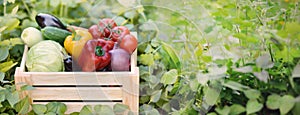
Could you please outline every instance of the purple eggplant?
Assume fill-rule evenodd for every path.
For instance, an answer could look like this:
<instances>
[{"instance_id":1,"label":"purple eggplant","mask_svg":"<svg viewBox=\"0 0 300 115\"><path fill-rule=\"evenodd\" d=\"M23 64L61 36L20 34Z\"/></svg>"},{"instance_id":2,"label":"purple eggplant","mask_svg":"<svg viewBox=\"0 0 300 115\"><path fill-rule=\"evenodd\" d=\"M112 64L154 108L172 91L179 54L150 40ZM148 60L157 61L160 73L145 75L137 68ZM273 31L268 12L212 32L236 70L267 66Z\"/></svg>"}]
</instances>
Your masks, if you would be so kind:
<instances>
[{"instance_id":1,"label":"purple eggplant","mask_svg":"<svg viewBox=\"0 0 300 115\"><path fill-rule=\"evenodd\" d=\"M47 26L50 26L60 28L66 30L67 30L66 26L56 17L50 14L42 13L40 13L36 15L35 19L38 24L41 28L43 28Z\"/></svg>"}]
</instances>

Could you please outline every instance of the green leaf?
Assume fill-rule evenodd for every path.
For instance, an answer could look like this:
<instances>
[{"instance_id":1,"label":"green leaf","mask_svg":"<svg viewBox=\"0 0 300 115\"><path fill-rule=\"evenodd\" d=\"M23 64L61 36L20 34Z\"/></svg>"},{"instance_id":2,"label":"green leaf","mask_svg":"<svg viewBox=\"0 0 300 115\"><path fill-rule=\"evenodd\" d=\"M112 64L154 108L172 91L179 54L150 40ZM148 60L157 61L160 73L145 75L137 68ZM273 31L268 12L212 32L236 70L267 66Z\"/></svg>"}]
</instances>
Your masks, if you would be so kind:
<instances>
[{"instance_id":1,"label":"green leaf","mask_svg":"<svg viewBox=\"0 0 300 115\"><path fill-rule=\"evenodd\" d=\"M257 90L253 89L247 89L249 90L245 90L244 92L247 98L252 99L257 99L261 96L261 92Z\"/></svg>"},{"instance_id":2,"label":"green leaf","mask_svg":"<svg viewBox=\"0 0 300 115\"><path fill-rule=\"evenodd\" d=\"M172 69L169 71L164 73L164 74L161 79L161 83L163 83L165 85L170 84L174 84L176 82L178 75L178 73L176 69Z\"/></svg>"},{"instance_id":3,"label":"green leaf","mask_svg":"<svg viewBox=\"0 0 300 115\"><path fill-rule=\"evenodd\" d=\"M162 45L161 50L162 55L164 58L165 59L166 59L170 66L170 69L177 69L179 73L181 70L181 62L179 57L177 53L176 53L174 48L173 48L169 45L167 43L161 42Z\"/></svg>"},{"instance_id":4,"label":"green leaf","mask_svg":"<svg viewBox=\"0 0 300 115\"><path fill-rule=\"evenodd\" d=\"M113 106L113 111L116 113L122 113L126 111L127 110L129 110L129 106L127 105L122 104L118 103Z\"/></svg>"},{"instance_id":5,"label":"green leaf","mask_svg":"<svg viewBox=\"0 0 300 115\"><path fill-rule=\"evenodd\" d=\"M7 0L8 3L13 3L14 5L15 1L16 0Z\"/></svg>"},{"instance_id":6,"label":"green leaf","mask_svg":"<svg viewBox=\"0 0 300 115\"><path fill-rule=\"evenodd\" d=\"M218 107L217 109L216 107L216 112L217 112L222 115L228 115L230 111L230 108L227 106L223 107L222 109Z\"/></svg>"},{"instance_id":7,"label":"green leaf","mask_svg":"<svg viewBox=\"0 0 300 115\"><path fill-rule=\"evenodd\" d=\"M271 60L271 58L269 54L265 54L261 56L256 59L256 64L258 67L266 69L271 68L275 65L274 64Z\"/></svg>"},{"instance_id":8,"label":"green leaf","mask_svg":"<svg viewBox=\"0 0 300 115\"><path fill-rule=\"evenodd\" d=\"M20 21L16 18L11 18L7 20L5 24L6 28L7 27L5 31L10 31L18 27L20 23Z\"/></svg>"},{"instance_id":9,"label":"green leaf","mask_svg":"<svg viewBox=\"0 0 300 115\"><path fill-rule=\"evenodd\" d=\"M199 42L194 51L195 57L196 55L199 59L201 55L202 57L203 51L202 43L201 45Z\"/></svg>"},{"instance_id":10,"label":"green leaf","mask_svg":"<svg viewBox=\"0 0 300 115\"><path fill-rule=\"evenodd\" d=\"M245 107L239 104L234 104L230 106L230 115L238 115L246 111Z\"/></svg>"},{"instance_id":11,"label":"green leaf","mask_svg":"<svg viewBox=\"0 0 300 115\"><path fill-rule=\"evenodd\" d=\"M300 113L300 102L296 102L298 103L295 103L295 105L292 111L293 115L296 115Z\"/></svg>"},{"instance_id":12,"label":"green leaf","mask_svg":"<svg viewBox=\"0 0 300 115\"><path fill-rule=\"evenodd\" d=\"M135 17L137 14L135 10L131 10L133 11L129 11L124 13L124 17L131 19Z\"/></svg>"},{"instance_id":13,"label":"green leaf","mask_svg":"<svg viewBox=\"0 0 300 115\"><path fill-rule=\"evenodd\" d=\"M8 46L4 47L6 46L2 47L0 47L0 62L4 60L8 57L9 53L9 47Z\"/></svg>"},{"instance_id":14,"label":"green leaf","mask_svg":"<svg viewBox=\"0 0 300 115\"><path fill-rule=\"evenodd\" d=\"M50 103L46 104L47 110L47 112L53 112L59 114L64 114L66 112L67 108L67 107L64 103L58 102L48 102Z\"/></svg>"},{"instance_id":15,"label":"green leaf","mask_svg":"<svg viewBox=\"0 0 300 115\"><path fill-rule=\"evenodd\" d=\"M98 114L101 115L99 114L104 115L114 115L113 109L109 106L107 105L97 105L93 107L95 108L94 109L97 115Z\"/></svg>"},{"instance_id":16,"label":"green leaf","mask_svg":"<svg viewBox=\"0 0 300 115\"><path fill-rule=\"evenodd\" d=\"M77 112L73 112L69 115L79 115L81 113Z\"/></svg>"},{"instance_id":17,"label":"green leaf","mask_svg":"<svg viewBox=\"0 0 300 115\"><path fill-rule=\"evenodd\" d=\"M154 103L158 102L159 98L160 100L162 90L158 90L160 91L156 91L152 94L154 95L151 95L150 102L154 102Z\"/></svg>"},{"instance_id":18,"label":"green leaf","mask_svg":"<svg viewBox=\"0 0 300 115\"><path fill-rule=\"evenodd\" d=\"M154 64L154 59L153 54L149 54L151 53L147 54L141 54L139 60L140 58L140 62L144 65L146 65L150 66Z\"/></svg>"},{"instance_id":19,"label":"green leaf","mask_svg":"<svg viewBox=\"0 0 300 115\"><path fill-rule=\"evenodd\" d=\"M7 99L9 103L13 108L14 106L18 101L19 103L19 93L16 91L12 93L8 93L6 96Z\"/></svg>"},{"instance_id":20,"label":"green leaf","mask_svg":"<svg viewBox=\"0 0 300 115\"><path fill-rule=\"evenodd\" d=\"M234 90L237 90L242 91L246 89L249 89L249 87L243 85L237 82L229 80L230 81L225 82L223 85Z\"/></svg>"},{"instance_id":21,"label":"green leaf","mask_svg":"<svg viewBox=\"0 0 300 115\"><path fill-rule=\"evenodd\" d=\"M298 64L294 67L292 74L292 78L300 78L300 63L296 63Z\"/></svg>"},{"instance_id":22,"label":"green leaf","mask_svg":"<svg viewBox=\"0 0 300 115\"><path fill-rule=\"evenodd\" d=\"M50 6L54 8L58 7L61 1L62 0L51 0L50 5Z\"/></svg>"},{"instance_id":23,"label":"green leaf","mask_svg":"<svg viewBox=\"0 0 300 115\"><path fill-rule=\"evenodd\" d=\"M19 63L17 62L13 63L13 61L7 61L9 62L0 63L0 69L1 67L0 72L6 73L4 72L6 72Z\"/></svg>"},{"instance_id":24,"label":"green leaf","mask_svg":"<svg viewBox=\"0 0 300 115\"><path fill-rule=\"evenodd\" d=\"M271 94L273 95L269 95L267 98L266 105L269 109L274 110L279 108L280 106L280 101L281 97L280 96L276 94Z\"/></svg>"},{"instance_id":25,"label":"green leaf","mask_svg":"<svg viewBox=\"0 0 300 115\"><path fill-rule=\"evenodd\" d=\"M295 36L295 34L299 34L300 26L300 24L297 22L287 22L286 25L285 29L287 33L288 33L292 36L291 37Z\"/></svg>"},{"instance_id":26,"label":"green leaf","mask_svg":"<svg viewBox=\"0 0 300 115\"><path fill-rule=\"evenodd\" d=\"M279 109L281 114L286 114L293 108L295 104L294 97L289 95L284 95L280 100L280 105Z\"/></svg>"},{"instance_id":27,"label":"green leaf","mask_svg":"<svg viewBox=\"0 0 300 115\"><path fill-rule=\"evenodd\" d=\"M21 87L21 91L30 90L36 89L32 86L28 85L24 85Z\"/></svg>"},{"instance_id":28,"label":"green leaf","mask_svg":"<svg viewBox=\"0 0 300 115\"><path fill-rule=\"evenodd\" d=\"M206 115L219 115L215 113L215 112L211 112Z\"/></svg>"},{"instance_id":29,"label":"green leaf","mask_svg":"<svg viewBox=\"0 0 300 115\"><path fill-rule=\"evenodd\" d=\"M116 24L120 26L121 25L127 20L123 17L119 16L116 17L112 19L116 22Z\"/></svg>"},{"instance_id":30,"label":"green leaf","mask_svg":"<svg viewBox=\"0 0 300 115\"><path fill-rule=\"evenodd\" d=\"M217 101L218 98L220 94L220 90L216 89L217 88L208 87L208 88L204 95L205 101L208 105L214 105Z\"/></svg>"},{"instance_id":31,"label":"green leaf","mask_svg":"<svg viewBox=\"0 0 300 115\"><path fill-rule=\"evenodd\" d=\"M19 45L23 45L24 44L22 40L19 38L13 38L9 39L9 41L11 46Z\"/></svg>"},{"instance_id":32,"label":"green leaf","mask_svg":"<svg viewBox=\"0 0 300 115\"><path fill-rule=\"evenodd\" d=\"M48 112L44 115L58 115L56 113L52 112Z\"/></svg>"},{"instance_id":33,"label":"green leaf","mask_svg":"<svg viewBox=\"0 0 300 115\"><path fill-rule=\"evenodd\" d=\"M0 73L0 82L4 82L3 81L5 77L5 73L1 72Z\"/></svg>"},{"instance_id":34,"label":"green leaf","mask_svg":"<svg viewBox=\"0 0 300 115\"><path fill-rule=\"evenodd\" d=\"M47 110L47 109L46 105L38 104L33 104L32 107L33 111L37 114L44 114Z\"/></svg>"},{"instance_id":35,"label":"green leaf","mask_svg":"<svg viewBox=\"0 0 300 115\"><path fill-rule=\"evenodd\" d=\"M26 97L16 104L15 107L16 111L20 114L27 114L29 112L30 104L28 96L26 96Z\"/></svg>"},{"instance_id":36,"label":"green leaf","mask_svg":"<svg viewBox=\"0 0 300 115\"><path fill-rule=\"evenodd\" d=\"M94 115L93 112L92 106L88 105L85 105L81 110L79 115Z\"/></svg>"},{"instance_id":37,"label":"green leaf","mask_svg":"<svg viewBox=\"0 0 300 115\"><path fill-rule=\"evenodd\" d=\"M259 111L263 108L263 104L259 103L256 99L251 99L247 102L246 107L247 114L250 114L255 113Z\"/></svg>"},{"instance_id":38,"label":"green leaf","mask_svg":"<svg viewBox=\"0 0 300 115\"><path fill-rule=\"evenodd\" d=\"M5 92L7 90L0 90L0 103L4 101L5 101L6 97ZM1 107L0 106L0 108L1 108Z\"/></svg>"},{"instance_id":39,"label":"green leaf","mask_svg":"<svg viewBox=\"0 0 300 115\"><path fill-rule=\"evenodd\" d=\"M17 12L19 8L19 5L18 5L14 7L11 13L11 15L16 15Z\"/></svg>"}]
</instances>

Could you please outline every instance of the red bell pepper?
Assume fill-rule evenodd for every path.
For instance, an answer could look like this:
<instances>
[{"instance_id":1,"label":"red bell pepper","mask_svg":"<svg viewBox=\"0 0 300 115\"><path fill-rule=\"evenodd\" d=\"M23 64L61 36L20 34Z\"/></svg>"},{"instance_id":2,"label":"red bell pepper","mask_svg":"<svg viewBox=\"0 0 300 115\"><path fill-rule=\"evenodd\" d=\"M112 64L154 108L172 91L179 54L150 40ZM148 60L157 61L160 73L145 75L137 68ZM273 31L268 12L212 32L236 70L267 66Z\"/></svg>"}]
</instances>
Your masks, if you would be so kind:
<instances>
[{"instance_id":1,"label":"red bell pepper","mask_svg":"<svg viewBox=\"0 0 300 115\"><path fill-rule=\"evenodd\" d=\"M78 65L82 68L82 72L83 71L89 72L102 69L108 65L110 64L111 58L111 54L108 52L113 49L114 45L114 42L112 41L107 41L103 39L91 39L93 40L88 40L83 48L78 60Z\"/></svg>"}]
</instances>

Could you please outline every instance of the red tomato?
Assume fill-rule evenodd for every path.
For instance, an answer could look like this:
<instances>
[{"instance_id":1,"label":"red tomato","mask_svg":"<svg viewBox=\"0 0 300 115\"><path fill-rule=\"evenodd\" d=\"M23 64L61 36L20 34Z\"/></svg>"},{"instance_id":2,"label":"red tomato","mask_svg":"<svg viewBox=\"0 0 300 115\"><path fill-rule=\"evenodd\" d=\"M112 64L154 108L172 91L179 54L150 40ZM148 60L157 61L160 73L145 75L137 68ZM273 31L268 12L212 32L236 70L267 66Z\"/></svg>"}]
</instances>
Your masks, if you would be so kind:
<instances>
[{"instance_id":1,"label":"red tomato","mask_svg":"<svg viewBox=\"0 0 300 115\"><path fill-rule=\"evenodd\" d=\"M112 32L111 30L115 27L117 26L117 25L113 19L107 18L105 18L99 21L99 26L100 32L102 29L102 34L104 31L104 37L108 38L109 37L111 36Z\"/></svg>"},{"instance_id":2,"label":"red tomato","mask_svg":"<svg viewBox=\"0 0 300 115\"><path fill-rule=\"evenodd\" d=\"M103 37L105 35L101 34L103 33L99 31L99 29L97 25L92 25L88 30L91 34L94 39L99 39Z\"/></svg>"},{"instance_id":3,"label":"red tomato","mask_svg":"<svg viewBox=\"0 0 300 115\"><path fill-rule=\"evenodd\" d=\"M104 38L104 37L108 38L108 37L112 36L112 29L118 25L114 22L114 20L107 18L100 20L98 24L99 25L93 25L89 28L89 32L91 33L94 39Z\"/></svg>"},{"instance_id":4,"label":"red tomato","mask_svg":"<svg viewBox=\"0 0 300 115\"><path fill-rule=\"evenodd\" d=\"M112 41L118 42L116 41L120 40L118 39L125 36L126 35L130 34L130 32L128 28L124 26L116 26L118 27L114 27L112 31L113 32L111 37Z\"/></svg>"},{"instance_id":5,"label":"red tomato","mask_svg":"<svg viewBox=\"0 0 300 115\"><path fill-rule=\"evenodd\" d=\"M132 54L135 49L137 48L138 42L135 36L131 35L132 34L128 34L126 35L120 40L119 44L120 48L124 49L125 50L129 53Z\"/></svg>"}]
</instances>

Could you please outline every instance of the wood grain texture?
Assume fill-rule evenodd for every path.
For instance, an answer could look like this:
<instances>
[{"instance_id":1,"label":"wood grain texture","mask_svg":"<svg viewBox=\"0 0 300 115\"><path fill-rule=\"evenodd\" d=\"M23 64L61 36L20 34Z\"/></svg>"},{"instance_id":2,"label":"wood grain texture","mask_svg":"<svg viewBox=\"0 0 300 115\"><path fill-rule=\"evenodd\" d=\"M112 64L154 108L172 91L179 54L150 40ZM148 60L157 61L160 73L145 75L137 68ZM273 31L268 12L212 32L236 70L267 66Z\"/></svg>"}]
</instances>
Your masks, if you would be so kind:
<instances>
[{"instance_id":1,"label":"wood grain texture","mask_svg":"<svg viewBox=\"0 0 300 115\"><path fill-rule=\"evenodd\" d=\"M117 87L72 87L38 87L34 89L36 90L29 91L31 92L31 98L34 100L122 100L122 92L121 88Z\"/></svg>"}]
</instances>

